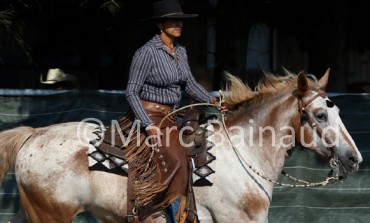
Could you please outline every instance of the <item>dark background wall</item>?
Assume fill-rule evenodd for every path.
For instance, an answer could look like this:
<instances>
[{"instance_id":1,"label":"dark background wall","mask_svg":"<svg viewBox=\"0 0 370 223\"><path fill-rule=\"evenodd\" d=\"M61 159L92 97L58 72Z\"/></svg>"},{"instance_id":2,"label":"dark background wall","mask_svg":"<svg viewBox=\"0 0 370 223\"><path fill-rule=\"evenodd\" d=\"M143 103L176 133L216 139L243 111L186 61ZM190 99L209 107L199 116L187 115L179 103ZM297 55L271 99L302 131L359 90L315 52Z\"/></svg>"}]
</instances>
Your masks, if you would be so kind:
<instances>
[{"instance_id":1,"label":"dark background wall","mask_svg":"<svg viewBox=\"0 0 370 223\"><path fill-rule=\"evenodd\" d=\"M294 72L298 72L303 69L320 77L329 66L331 68L330 91L338 91L365 92L370 81L368 73L369 67L370 28L366 23L365 1L351 1L347 0L329 1L305 0L298 1L288 0L182 0L183 11L190 13L198 13L200 17L186 21L181 42L187 47L191 66L195 77L209 90L216 90L223 86L223 72L227 70L253 85L260 78L262 69L281 74L282 66ZM152 0L137 0L133 1L123 0L1 0L0 5L0 82L0 88L47 88L39 82L40 74L45 74L49 68L61 68L67 73L72 73L80 79L80 88L101 89L125 89L131 59L135 50L151 38L155 30L154 24L139 21L151 15ZM268 60L268 67L248 68L248 52L254 46L251 42L251 31L256 24L263 24L269 29L268 49L265 53Z\"/></svg>"}]
</instances>

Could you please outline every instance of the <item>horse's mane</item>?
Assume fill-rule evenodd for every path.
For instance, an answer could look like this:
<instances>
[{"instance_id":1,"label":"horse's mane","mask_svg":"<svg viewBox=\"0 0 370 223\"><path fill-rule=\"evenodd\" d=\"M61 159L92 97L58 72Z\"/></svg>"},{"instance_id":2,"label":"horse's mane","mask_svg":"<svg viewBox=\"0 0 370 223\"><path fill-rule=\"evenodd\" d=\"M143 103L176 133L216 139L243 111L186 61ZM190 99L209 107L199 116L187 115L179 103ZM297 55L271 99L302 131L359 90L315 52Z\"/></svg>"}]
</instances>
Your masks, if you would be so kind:
<instances>
[{"instance_id":1,"label":"horse's mane","mask_svg":"<svg viewBox=\"0 0 370 223\"><path fill-rule=\"evenodd\" d=\"M275 75L271 73L264 73L265 75L258 83L255 89L256 90L252 90L250 86L246 84L239 78L229 73L226 73L226 78L229 83L226 88L225 101L228 106L232 107L246 101L249 101L254 98L262 94L275 94L283 91L287 91L297 86L297 75L287 70L283 70L285 71L285 75Z\"/></svg>"}]
</instances>

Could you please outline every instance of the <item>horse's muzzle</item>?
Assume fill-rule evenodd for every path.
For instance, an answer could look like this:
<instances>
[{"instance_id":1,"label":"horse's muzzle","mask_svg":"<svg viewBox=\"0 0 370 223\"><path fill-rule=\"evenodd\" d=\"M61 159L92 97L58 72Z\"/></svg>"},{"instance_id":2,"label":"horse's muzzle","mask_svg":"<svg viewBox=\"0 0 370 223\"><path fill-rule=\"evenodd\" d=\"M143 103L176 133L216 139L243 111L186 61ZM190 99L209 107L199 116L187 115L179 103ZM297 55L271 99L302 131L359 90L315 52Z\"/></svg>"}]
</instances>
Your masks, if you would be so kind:
<instances>
[{"instance_id":1,"label":"horse's muzzle","mask_svg":"<svg viewBox=\"0 0 370 223\"><path fill-rule=\"evenodd\" d=\"M342 159L339 157L341 165L340 172L343 174L345 174L353 172L358 170L359 168L359 164L360 164L362 160L355 155L349 154L346 156L342 158L344 159Z\"/></svg>"}]
</instances>

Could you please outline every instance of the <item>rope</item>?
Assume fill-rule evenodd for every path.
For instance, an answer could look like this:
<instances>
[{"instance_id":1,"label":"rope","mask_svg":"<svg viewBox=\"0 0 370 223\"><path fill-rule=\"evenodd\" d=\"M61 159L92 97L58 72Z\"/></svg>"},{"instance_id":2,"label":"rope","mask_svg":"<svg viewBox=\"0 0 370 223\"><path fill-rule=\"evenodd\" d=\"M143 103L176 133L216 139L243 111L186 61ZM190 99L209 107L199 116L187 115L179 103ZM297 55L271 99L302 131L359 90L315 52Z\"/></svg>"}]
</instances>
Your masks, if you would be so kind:
<instances>
[{"instance_id":1,"label":"rope","mask_svg":"<svg viewBox=\"0 0 370 223\"><path fill-rule=\"evenodd\" d=\"M187 105L173 111L168 114L164 117L162 119L158 126L160 130L161 128L161 127L164 121L169 117L176 113L178 113L178 112L190 107L203 106L211 106L218 107L218 105L216 105L209 103L194 103L196 104Z\"/></svg>"},{"instance_id":2,"label":"rope","mask_svg":"<svg viewBox=\"0 0 370 223\"><path fill-rule=\"evenodd\" d=\"M325 186L328 184L333 184L339 180L338 175L339 169L338 165L331 165L333 169L330 172L328 176L325 180L318 182L311 182L294 177L288 174L284 170L280 173L292 180L301 183L299 184L294 184L282 183L272 179L263 175L254 168L240 153L232 144L230 134L226 126L225 119L225 114L221 113L222 125L224 129L229 142L234 152L239 159L239 161L243 167L247 166L250 170L263 179L274 184L281 186L289 187L293 188L300 187L308 187ZM224 101L224 97L220 89L220 99L219 104L203 103L197 103L185 106L182 107L171 112L164 117L159 124L159 129L164 121L165 120L172 115L178 112L190 107L203 106L212 106L220 109L221 105ZM335 178L331 176L334 171L336 173Z\"/></svg>"},{"instance_id":3,"label":"rope","mask_svg":"<svg viewBox=\"0 0 370 223\"><path fill-rule=\"evenodd\" d=\"M333 177L328 177L324 180L320 182L310 182L291 176L284 171L281 172L281 174L296 182L303 183L301 184L294 184L282 183L269 178L263 175L254 168L253 167L240 153L232 144L231 142L231 138L225 122L224 114L222 114L222 124L225 130L226 135L232 148L241 161L243 161L248 168L263 179L270 182L280 186L291 187L306 187L325 186L337 179ZM242 162L240 163L244 166Z\"/></svg>"}]
</instances>

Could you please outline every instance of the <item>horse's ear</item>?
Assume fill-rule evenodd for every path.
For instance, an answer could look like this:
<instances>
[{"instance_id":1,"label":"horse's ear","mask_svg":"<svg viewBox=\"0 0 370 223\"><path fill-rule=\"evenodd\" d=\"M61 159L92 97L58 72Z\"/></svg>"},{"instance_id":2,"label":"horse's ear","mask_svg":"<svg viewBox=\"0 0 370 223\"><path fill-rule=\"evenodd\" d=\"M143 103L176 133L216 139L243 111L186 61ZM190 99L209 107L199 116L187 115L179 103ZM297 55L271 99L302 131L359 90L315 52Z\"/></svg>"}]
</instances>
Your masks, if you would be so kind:
<instances>
[{"instance_id":1,"label":"horse's ear","mask_svg":"<svg viewBox=\"0 0 370 223\"><path fill-rule=\"evenodd\" d=\"M330 68L328 68L325 73L320 79L317 84L318 86L321 90L325 90L327 85L330 71Z\"/></svg>"},{"instance_id":2,"label":"horse's ear","mask_svg":"<svg viewBox=\"0 0 370 223\"><path fill-rule=\"evenodd\" d=\"M298 91L299 95L303 97L303 96L307 96L307 95L309 91L308 91L309 89L308 82L305 76L304 71L300 71L298 75Z\"/></svg>"}]
</instances>

